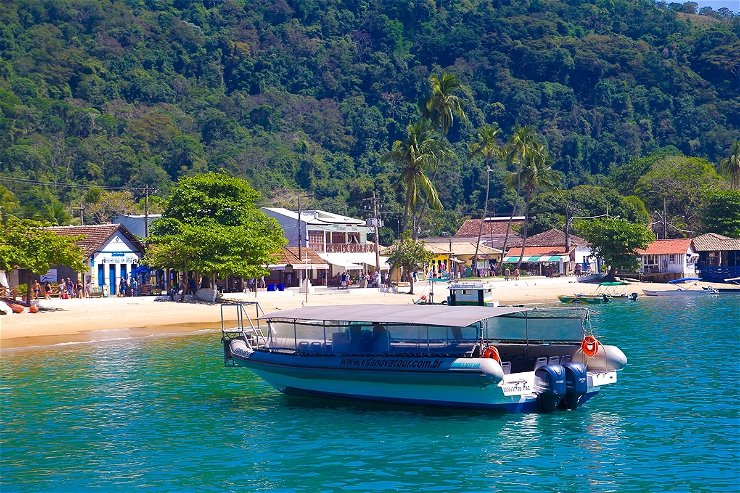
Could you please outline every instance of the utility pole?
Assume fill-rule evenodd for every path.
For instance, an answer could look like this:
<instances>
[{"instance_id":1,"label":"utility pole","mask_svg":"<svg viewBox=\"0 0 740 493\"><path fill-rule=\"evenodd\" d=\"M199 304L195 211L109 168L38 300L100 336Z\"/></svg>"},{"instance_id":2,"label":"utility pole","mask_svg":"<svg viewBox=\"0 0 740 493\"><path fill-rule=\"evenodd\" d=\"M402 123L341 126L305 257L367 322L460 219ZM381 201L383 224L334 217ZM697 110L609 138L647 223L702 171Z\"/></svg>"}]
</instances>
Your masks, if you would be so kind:
<instances>
[{"instance_id":1,"label":"utility pole","mask_svg":"<svg viewBox=\"0 0 740 493\"><path fill-rule=\"evenodd\" d=\"M146 243L148 236L148 218L149 214L148 210L149 196L151 192L156 192L156 189L152 188L148 185L144 188L145 196L145 212L144 235L144 240Z\"/></svg>"},{"instance_id":2,"label":"utility pole","mask_svg":"<svg viewBox=\"0 0 740 493\"><path fill-rule=\"evenodd\" d=\"M301 244L302 240L301 227L301 206L300 195L298 195L298 210L297 219L298 241L298 258L301 259L302 257L302 249Z\"/></svg>"},{"instance_id":3,"label":"utility pole","mask_svg":"<svg viewBox=\"0 0 740 493\"><path fill-rule=\"evenodd\" d=\"M85 226L84 225L84 203L81 203L79 207L81 225Z\"/></svg>"},{"instance_id":4,"label":"utility pole","mask_svg":"<svg viewBox=\"0 0 740 493\"><path fill-rule=\"evenodd\" d=\"M663 213L662 217L663 221L663 231L664 235L663 239L667 239L667 224L666 203L666 199L664 196L663 201Z\"/></svg>"},{"instance_id":5,"label":"utility pole","mask_svg":"<svg viewBox=\"0 0 740 493\"><path fill-rule=\"evenodd\" d=\"M372 203L373 202L374 227L375 243L375 256L376 272L380 273L379 247L379 224L376 193L373 189Z\"/></svg>"}]
</instances>

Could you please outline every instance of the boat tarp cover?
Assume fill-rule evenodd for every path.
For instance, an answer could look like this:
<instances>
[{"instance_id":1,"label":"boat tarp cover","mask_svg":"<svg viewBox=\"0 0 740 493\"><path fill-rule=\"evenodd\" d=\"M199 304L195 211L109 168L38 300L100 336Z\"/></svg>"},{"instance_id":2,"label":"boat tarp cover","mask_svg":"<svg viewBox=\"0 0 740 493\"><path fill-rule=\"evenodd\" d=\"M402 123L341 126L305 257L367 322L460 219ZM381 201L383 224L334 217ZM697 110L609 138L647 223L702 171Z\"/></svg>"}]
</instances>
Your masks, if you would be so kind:
<instances>
[{"instance_id":1,"label":"boat tarp cover","mask_svg":"<svg viewBox=\"0 0 740 493\"><path fill-rule=\"evenodd\" d=\"M275 319L356 322L369 322L461 327L465 327L489 318L532 310L526 307L490 307L431 305L377 305L370 304L366 305L320 306L277 311L264 315L261 319Z\"/></svg>"}]
</instances>

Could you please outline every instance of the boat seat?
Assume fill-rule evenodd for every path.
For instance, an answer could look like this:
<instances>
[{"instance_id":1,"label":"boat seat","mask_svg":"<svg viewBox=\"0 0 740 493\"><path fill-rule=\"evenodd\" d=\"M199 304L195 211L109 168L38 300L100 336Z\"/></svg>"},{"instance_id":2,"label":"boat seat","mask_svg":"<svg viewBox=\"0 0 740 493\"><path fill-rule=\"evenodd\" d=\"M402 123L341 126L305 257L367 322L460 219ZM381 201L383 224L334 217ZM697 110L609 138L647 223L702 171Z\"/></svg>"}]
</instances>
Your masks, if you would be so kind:
<instances>
[{"instance_id":1,"label":"boat seat","mask_svg":"<svg viewBox=\"0 0 740 493\"><path fill-rule=\"evenodd\" d=\"M540 356L542 357L538 357L536 361L534 366L534 370L536 370L542 366L544 366L548 364L548 358L545 356Z\"/></svg>"},{"instance_id":2,"label":"boat seat","mask_svg":"<svg viewBox=\"0 0 740 493\"><path fill-rule=\"evenodd\" d=\"M301 341L298 345L298 350L301 351L308 351L309 349L309 343L305 341Z\"/></svg>"},{"instance_id":3,"label":"boat seat","mask_svg":"<svg viewBox=\"0 0 740 493\"><path fill-rule=\"evenodd\" d=\"M565 355L561 357L561 364L564 364L572 361L572 356L570 355Z\"/></svg>"},{"instance_id":4,"label":"boat seat","mask_svg":"<svg viewBox=\"0 0 740 493\"><path fill-rule=\"evenodd\" d=\"M312 342L310 345L311 351L318 352L322 352L323 348L322 347L322 343L320 342Z\"/></svg>"},{"instance_id":5,"label":"boat seat","mask_svg":"<svg viewBox=\"0 0 740 493\"><path fill-rule=\"evenodd\" d=\"M511 362L509 361L504 361L500 363L504 374L510 374L511 372Z\"/></svg>"},{"instance_id":6,"label":"boat seat","mask_svg":"<svg viewBox=\"0 0 740 493\"><path fill-rule=\"evenodd\" d=\"M561 362L560 356L551 356L550 358L549 356L548 363L550 365L560 365L560 360Z\"/></svg>"}]
</instances>

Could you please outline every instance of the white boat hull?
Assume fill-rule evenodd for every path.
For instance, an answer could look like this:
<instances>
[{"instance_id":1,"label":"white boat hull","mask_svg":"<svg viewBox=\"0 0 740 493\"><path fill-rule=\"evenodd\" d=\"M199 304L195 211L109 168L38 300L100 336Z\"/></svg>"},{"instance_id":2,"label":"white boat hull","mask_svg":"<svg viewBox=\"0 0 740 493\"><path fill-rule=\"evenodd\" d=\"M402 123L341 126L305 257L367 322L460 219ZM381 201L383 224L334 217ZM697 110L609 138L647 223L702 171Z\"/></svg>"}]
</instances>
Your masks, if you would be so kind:
<instances>
[{"instance_id":1,"label":"white boat hull","mask_svg":"<svg viewBox=\"0 0 740 493\"><path fill-rule=\"evenodd\" d=\"M469 407L495 409L512 412L536 412L539 407L534 371L504 375L500 365L496 360L479 358L403 358L363 356L353 357L338 356L312 357L308 363L305 357L256 351L248 355L234 351L235 365L247 367L279 391L289 394L312 394L364 400L455 407ZM600 386L617 382L616 371L589 372L587 390L580 403L597 394Z\"/></svg>"}]
</instances>

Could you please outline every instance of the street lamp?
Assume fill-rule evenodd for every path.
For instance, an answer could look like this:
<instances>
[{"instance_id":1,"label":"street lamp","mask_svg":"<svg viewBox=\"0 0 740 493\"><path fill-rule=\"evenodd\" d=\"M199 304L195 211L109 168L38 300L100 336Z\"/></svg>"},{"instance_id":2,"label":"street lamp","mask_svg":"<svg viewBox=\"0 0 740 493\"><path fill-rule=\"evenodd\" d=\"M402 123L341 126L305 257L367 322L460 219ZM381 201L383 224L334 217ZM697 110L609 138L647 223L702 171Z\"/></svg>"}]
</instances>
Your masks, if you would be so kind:
<instances>
[{"instance_id":1,"label":"street lamp","mask_svg":"<svg viewBox=\"0 0 740 493\"><path fill-rule=\"evenodd\" d=\"M486 173L487 178L486 183L486 193L484 205L484 211L479 228L479 230L473 262L472 268L474 274L477 274L477 264L479 247L481 239L483 227L487 214L487 209L489 197L490 185L490 173L494 170L487 166Z\"/></svg>"}]
</instances>

